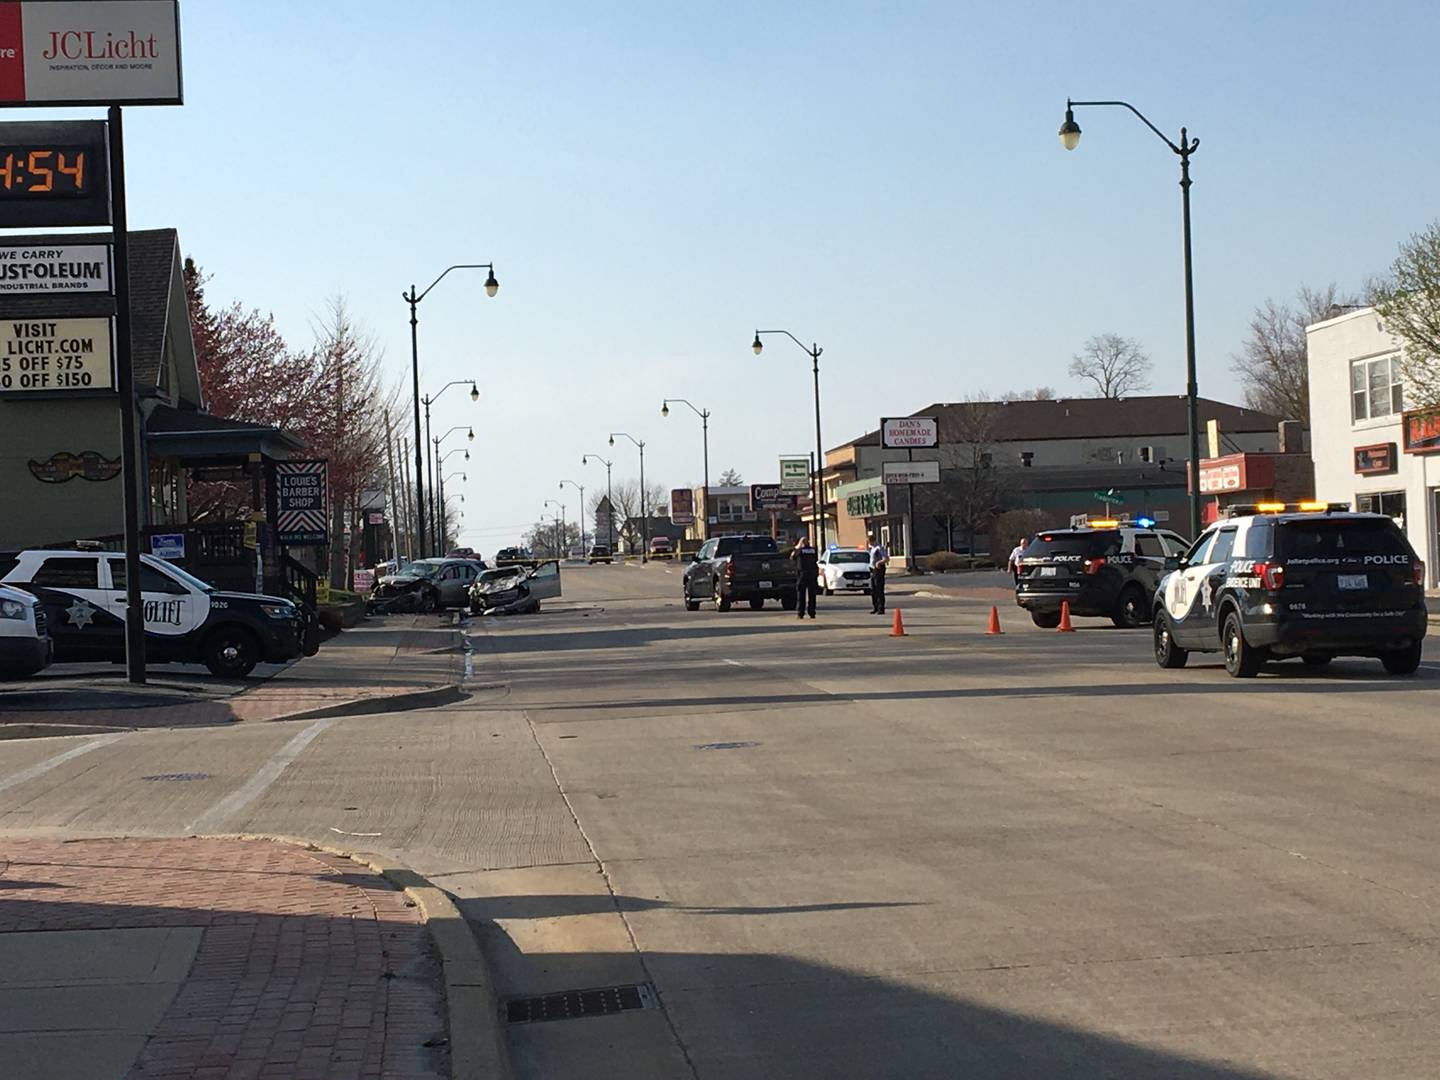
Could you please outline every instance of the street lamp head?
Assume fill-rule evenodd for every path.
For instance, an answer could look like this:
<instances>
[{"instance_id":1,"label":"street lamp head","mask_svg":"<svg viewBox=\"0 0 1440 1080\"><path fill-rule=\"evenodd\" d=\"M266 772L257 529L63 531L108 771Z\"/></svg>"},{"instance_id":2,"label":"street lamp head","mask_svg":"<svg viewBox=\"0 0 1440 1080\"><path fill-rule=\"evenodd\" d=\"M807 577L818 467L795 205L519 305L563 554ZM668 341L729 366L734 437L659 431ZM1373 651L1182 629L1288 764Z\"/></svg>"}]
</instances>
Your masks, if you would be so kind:
<instances>
[{"instance_id":1,"label":"street lamp head","mask_svg":"<svg viewBox=\"0 0 1440 1080\"><path fill-rule=\"evenodd\" d=\"M1067 108L1064 121L1059 130L1058 134L1063 147L1067 150L1074 150L1079 145L1081 134L1081 129L1074 119L1072 108Z\"/></svg>"},{"instance_id":2,"label":"street lamp head","mask_svg":"<svg viewBox=\"0 0 1440 1080\"><path fill-rule=\"evenodd\" d=\"M493 298L498 292L499 284L491 267L488 277L483 285L488 296Z\"/></svg>"},{"instance_id":3,"label":"street lamp head","mask_svg":"<svg viewBox=\"0 0 1440 1080\"><path fill-rule=\"evenodd\" d=\"M609 438L608 442L612 448L615 444L613 433Z\"/></svg>"},{"instance_id":4,"label":"street lamp head","mask_svg":"<svg viewBox=\"0 0 1440 1080\"><path fill-rule=\"evenodd\" d=\"M478 387L473 381L470 396L472 402L478 402L481 393L478 391Z\"/></svg>"},{"instance_id":5,"label":"street lamp head","mask_svg":"<svg viewBox=\"0 0 1440 1080\"><path fill-rule=\"evenodd\" d=\"M464 460L470 460L470 454L467 448L464 452Z\"/></svg>"},{"instance_id":6,"label":"street lamp head","mask_svg":"<svg viewBox=\"0 0 1440 1080\"><path fill-rule=\"evenodd\" d=\"M757 329L752 345L752 350L757 356L761 354L763 349L763 345L760 338L758 330Z\"/></svg>"},{"instance_id":7,"label":"street lamp head","mask_svg":"<svg viewBox=\"0 0 1440 1080\"><path fill-rule=\"evenodd\" d=\"M662 408L661 413L662 417L668 417L669 413L668 402L662 403Z\"/></svg>"},{"instance_id":8,"label":"street lamp head","mask_svg":"<svg viewBox=\"0 0 1440 1080\"><path fill-rule=\"evenodd\" d=\"M473 441L475 437L473 427L468 429L468 440Z\"/></svg>"}]
</instances>

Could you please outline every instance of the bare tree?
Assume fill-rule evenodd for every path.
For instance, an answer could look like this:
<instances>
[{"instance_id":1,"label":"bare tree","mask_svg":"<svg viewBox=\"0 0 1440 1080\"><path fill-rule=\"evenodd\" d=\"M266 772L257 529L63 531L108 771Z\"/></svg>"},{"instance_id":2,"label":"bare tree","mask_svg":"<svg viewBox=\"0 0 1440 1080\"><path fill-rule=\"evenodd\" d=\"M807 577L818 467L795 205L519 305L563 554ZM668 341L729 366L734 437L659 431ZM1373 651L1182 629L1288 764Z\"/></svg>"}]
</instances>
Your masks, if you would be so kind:
<instances>
[{"instance_id":1,"label":"bare tree","mask_svg":"<svg viewBox=\"0 0 1440 1080\"><path fill-rule=\"evenodd\" d=\"M1009 391L1001 395L999 400L1003 402L1028 401L1045 401L1054 400L1056 395L1053 387L1047 386L1041 386L1021 391Z\"/></svg>"},{"instance_id":2,"label":"bare tree","mask_svg":"<svg viewBox=\"0 0 1440 1080\"><path fill-rule=\"evenodd\" d=\"M1353 299L1339 295L1336 285L1332 283L1321 289L1300 286L1293 305L1268 299L1252 315L1249 335L1242 344L1241 352L1233 358L1232 371L1240 378L1247 407L1287 419L1309 421L1309 394L1305 326L1332 316L1337 308L1353 305Z\"/></svg>"},{"instance_id":3,"label":"bare tree","mask_svg":"<svg viewBox=\"0 0 1440 1080\"><path fill-rule=\"evenodd\" d=\"M1126 338L1114 333L1102 333L1087 339L1080 353L1073 356L1068 370L1072 377L1093 382L1102 398L1118 399L1149 387L1148 375L1152 365L1151 359L1136 339Z\"/></svg>"},{"instance_id":4,"label":"bare tree","mask_svg":"<svg viewBox=\"0 0 1440 1080\"><path fill-rule=\"evenodd\" d=\"M1371 286L1369 300L1384 320L1385 328L1402 341L1401 371L1408 406L1429 407L1440 403L1440 220L1401 245L1399 254L1392 265L1389 277Z\"/></svg>"},{"instance_id":5,"label":"bare tree","mask_svg":"<svg viewBox=\"0 0 1440 1080\"><path fill-rule=\"evenodd\" d=\"M983 396L975 396L953 409L953 460L942 465L939 485L923 485L916 493L916 511L926 513L946 534L946 546L954 551L957 537L964 537L968 551L973 553L977 535L989 529L993 517L1006 504L1005 477L999 465L996 446L1004 416L1002 405Z\"/></svg>"},{"instance_id":6,"label":"bare tree","mask_svg":"<svg viewBox=\"0 0 1440 1080\"><path fill-rule=\"evenodd\" d=\"M615 518L614 524L617 537L633 550L640 543L641 531L637 525L641 515L640 485L635 479L622 479L614 482L611 493ZM662 485L647 481L644 508L650 517L669 512L668 490Z\"/></svg>"}]
</instances>

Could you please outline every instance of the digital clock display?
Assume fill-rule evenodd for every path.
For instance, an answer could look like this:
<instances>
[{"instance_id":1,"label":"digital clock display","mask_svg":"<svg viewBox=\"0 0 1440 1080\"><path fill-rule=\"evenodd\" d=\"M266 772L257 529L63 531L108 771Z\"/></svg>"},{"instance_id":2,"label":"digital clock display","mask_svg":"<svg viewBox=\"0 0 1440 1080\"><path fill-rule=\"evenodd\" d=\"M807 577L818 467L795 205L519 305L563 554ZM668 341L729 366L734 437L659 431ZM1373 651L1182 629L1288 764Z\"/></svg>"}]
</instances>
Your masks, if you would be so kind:
<instances>
[{"instance_id":1,"label":"digital clock display","mask_svg":"<svg viewBox=\"0 0 1440 1080\"><path fill-rule=\"evenodd\" d=\"M90 148L85 146L26 145L22 146L0 146L0 198L62 197L81 197L90 193L93 173Z\"/></svg>"}]
</instances>

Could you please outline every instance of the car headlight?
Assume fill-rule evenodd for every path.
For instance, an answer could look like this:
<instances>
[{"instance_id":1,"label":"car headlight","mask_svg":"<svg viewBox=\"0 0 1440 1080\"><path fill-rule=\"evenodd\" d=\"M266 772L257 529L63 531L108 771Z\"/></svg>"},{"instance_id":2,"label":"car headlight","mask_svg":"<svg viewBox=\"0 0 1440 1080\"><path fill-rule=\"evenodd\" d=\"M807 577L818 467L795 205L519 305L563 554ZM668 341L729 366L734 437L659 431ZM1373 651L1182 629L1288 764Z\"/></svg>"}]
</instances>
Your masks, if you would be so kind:
<instances>
[{"instance_id":1,"label":"car headlight","mask_svg":"<svg viewBox=\"0 0 1440 1080\"><path fill-rule=\"evenodd\" d=\"M269 617L275 619L294 619L297 614L297 609L292 605L261 605L262 612Z\"/></svg>"},{"instance_id":2,"label":"car headlight","mask_svg":"<svg viewBox=\"0 0 1440 1080\"><path fill-rule=\"evenodd\" d=\"M0 618L19 620L27 620L27 605L17 601L7 599L0 602Z\"/></svg>"}]
</instances>

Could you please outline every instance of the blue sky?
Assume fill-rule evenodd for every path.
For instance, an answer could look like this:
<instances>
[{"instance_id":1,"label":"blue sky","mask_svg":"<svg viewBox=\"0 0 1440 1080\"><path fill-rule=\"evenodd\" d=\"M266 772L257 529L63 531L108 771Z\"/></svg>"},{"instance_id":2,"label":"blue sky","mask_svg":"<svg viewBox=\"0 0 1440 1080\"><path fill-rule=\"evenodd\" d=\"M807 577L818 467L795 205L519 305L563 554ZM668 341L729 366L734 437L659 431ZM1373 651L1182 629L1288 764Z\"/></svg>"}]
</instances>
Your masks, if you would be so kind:
<instances>
[{"instance_id":1,"label":"blue sky","mask_svg":"<svg viewBox=\"0 0 1440 1080\"><path fill-rule=\"evenodd\" d=\"M1155 358L1155 392L1182 393L1184 353L1177 160L1149 131L1120 109L1082 111L1082 147L1066 154L1056 136L1066 98L1126 98L1175 138L1182 123L1202 139L1192 167L1200 392L1237 401L1230 365L1254 305L1308 283L1354 287L1389 263L1399 242L1438 216L1433 46L1440 17L1423 3L1107 4L487 4L188 0L183 6L186 106L129 110L127 128L132 226L176 225L185 248L214 275L210 296L269 309L298 343L329 296L342 293L385 349L387 367L408 384L408 322L400 292L457 262L496 262L501 295L485 299L480 278L452 275L421 305L422 386L473 376L483 385L479 406L454 390L436 407L436 426L476 423L466 494L468 541L488 553L536 518L561 478L603 485L603 468L579 464L619 429L647 439L647 474L669 486L700 481L700 424L684 409L660 418L660 399L680 395L712 410L711 476L732 465L751 483L776 480L776 455L813 447L808 357L779 339L758 359L747 346L757 323L820 342L826 447L932 402L1045 384L1078 395L1065 367L1086 336L1110 330L1140 339ZM635 473L633 447L615 447L616 477Z\"/></svg>"}]
</instances>

